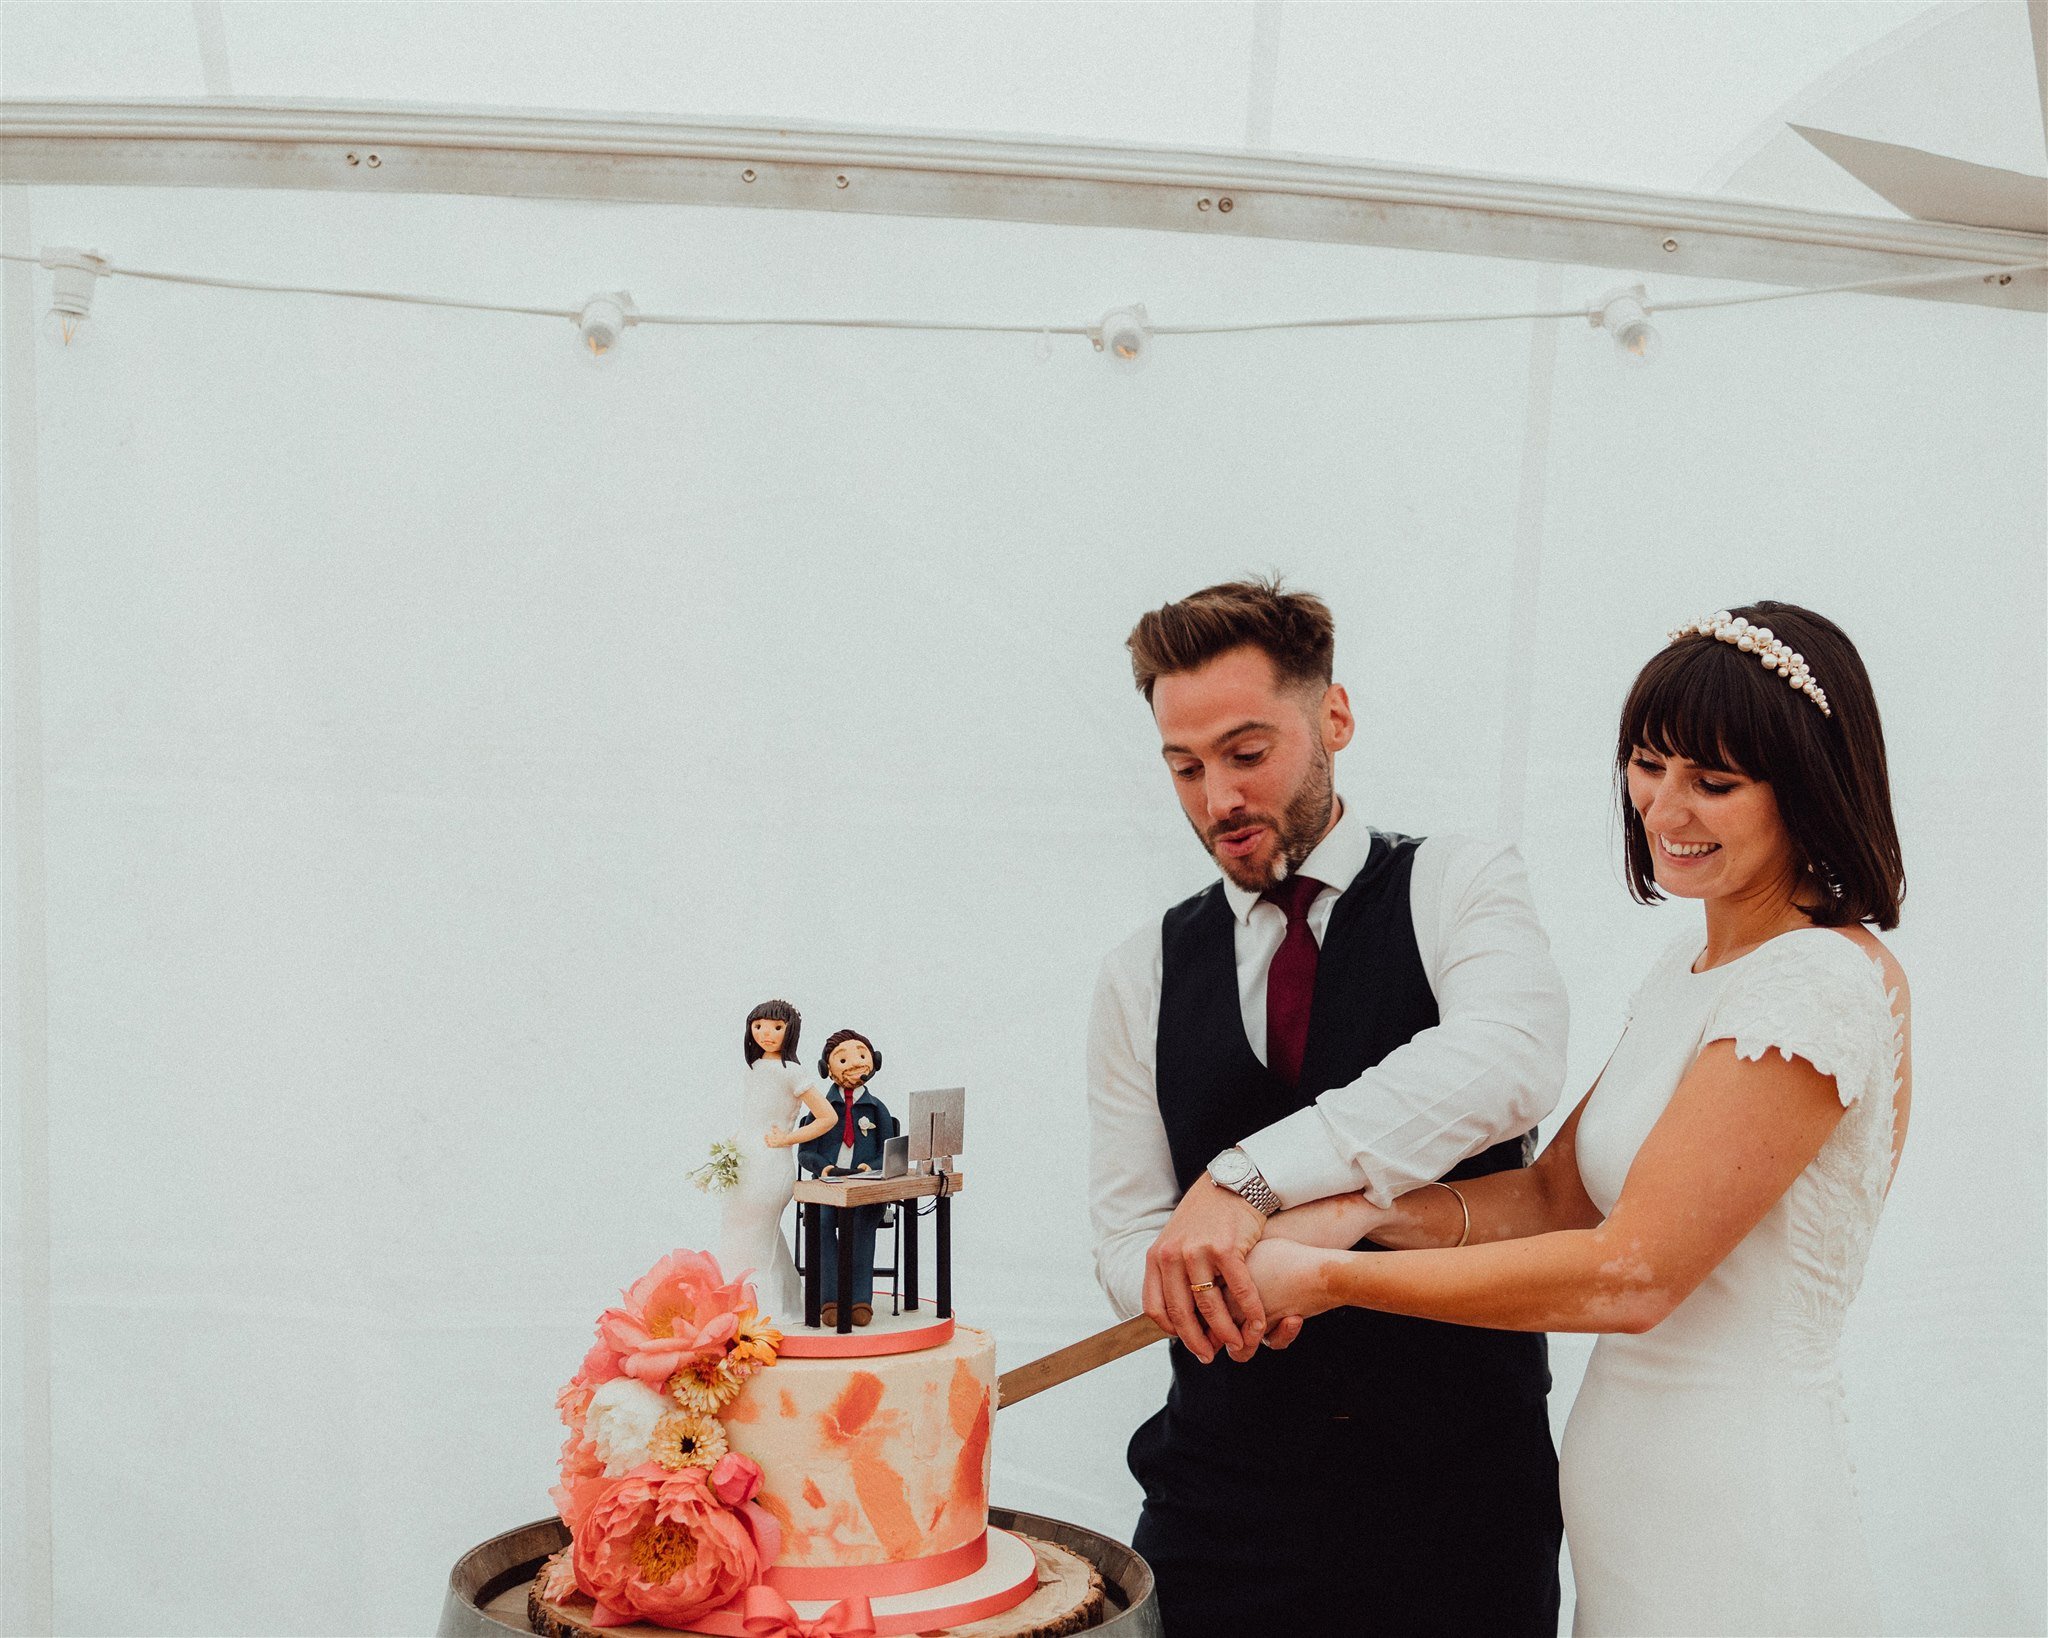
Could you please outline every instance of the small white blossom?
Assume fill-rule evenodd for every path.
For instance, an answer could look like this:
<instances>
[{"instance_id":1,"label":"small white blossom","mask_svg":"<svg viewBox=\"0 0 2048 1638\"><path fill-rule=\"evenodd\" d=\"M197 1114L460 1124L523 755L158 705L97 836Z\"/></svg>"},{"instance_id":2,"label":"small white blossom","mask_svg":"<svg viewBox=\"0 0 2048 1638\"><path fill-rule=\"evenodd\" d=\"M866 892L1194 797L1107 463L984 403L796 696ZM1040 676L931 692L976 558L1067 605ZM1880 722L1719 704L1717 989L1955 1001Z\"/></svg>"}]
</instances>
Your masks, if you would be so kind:
<instances>
[{"instance_id":1,"label":"small white blossom","mask_svg":"<svg viewBox=\"0 0 2048 1638\"><path fill-rule=\"evenodd\" d=\"M599 1386L593 1394L585 1419L585 1436L595 1444L607 1477L619 1477L651 1459L650 1447L657 1423L673 1408L667 1397L629 1376L620 1376Z\"/></svg>"}]
</instances>

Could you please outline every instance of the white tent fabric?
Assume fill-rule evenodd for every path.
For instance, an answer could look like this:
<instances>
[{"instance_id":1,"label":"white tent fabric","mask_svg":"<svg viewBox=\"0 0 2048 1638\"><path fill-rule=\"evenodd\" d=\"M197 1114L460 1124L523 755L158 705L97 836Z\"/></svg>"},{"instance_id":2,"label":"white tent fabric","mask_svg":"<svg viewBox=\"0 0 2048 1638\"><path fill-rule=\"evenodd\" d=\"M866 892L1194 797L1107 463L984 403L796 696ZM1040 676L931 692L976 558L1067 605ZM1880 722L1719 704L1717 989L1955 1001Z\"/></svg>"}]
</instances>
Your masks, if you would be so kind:
<instances>
[{"instance_id":1,"label":"white tent fabric","mask_svg":"<svg viewBox=\"0 0 2048 1638\"><path fill-rule=\"evenodd\" d=\"M1566 1111L1607 1054L1636 975L1693 910L1632 906L1617 871L1607 764L1622 689L1673 622L1758 595L1818 606L1861 643L1885 707L1911 891L1896 943L1915 988L1918 1090L1911 1140L1847 1340L1852 1439L1891 1631L2037 1632L2043 1625L2043 1031L2047 342L2039 313L1844 295L1661 316L1662 356L1634 371L1583 321L1161 339L1145 369L1120 373L1077 338L641 327L597 365L560 321L106 280L72 346L39 327L47 276L7 263L7 1630L126 1633L422 1632L462 1549L548 1510L554 1395L615 1288L672 1246L711 1244L715 1207L678 1180L724 1127L746 1008L787 993L816 1034L853 1023L884 1048L883 1091L967 1084L969 1188L957 1211L960 1301L1015 1365L1108 1321L1088 1268L1080 1032L1100 954L1207 875L1174 807L1119 645L1138 612L1220 577L1274 567L1331 600L1362 733L1339 784L1383 828L1519 835L1575 1006ZM1869 75L1997 37L2026 48L2022 7L1452 7L943 8L8 7L9 97L306 96L709 112L1242 147L1265 102L1271 144L1660 187L1777 177L1783 202L1850 209L1763 128L1791 117L2038 173L2042 152L1950 88L1953 130L1838 119ZM464 197L17 185L1 188L8 252L91 245L129 265L555 305L625 285L644 309L1038 320L1142 299L1158 319L1573 306L1623 281L1610 271L1370 248L982 222ZM1127 1536L1137 1503L1119 1448L1161 1393L1164 1360L1145 1354L1003 1414L994 1499ZM1344 92L1341 53L1446 87L1398 106ZM2024 65L1984 47L1984 97L2027 111ZM1567 1413L1588 1339L1556 1338L1554 1416Z\"/></svg>"}]
</instances>

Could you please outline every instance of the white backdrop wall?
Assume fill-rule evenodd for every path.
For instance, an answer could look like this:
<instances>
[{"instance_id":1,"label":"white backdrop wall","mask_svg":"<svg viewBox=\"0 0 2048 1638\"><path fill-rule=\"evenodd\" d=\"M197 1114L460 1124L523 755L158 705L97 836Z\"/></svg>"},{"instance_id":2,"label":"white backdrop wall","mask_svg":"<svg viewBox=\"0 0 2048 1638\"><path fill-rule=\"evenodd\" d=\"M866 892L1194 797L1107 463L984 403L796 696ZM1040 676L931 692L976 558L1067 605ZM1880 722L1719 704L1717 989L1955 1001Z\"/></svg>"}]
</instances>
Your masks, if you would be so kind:
<instances>
[{"instance_id":1,"label":"white backdrop wall","mask_svg":"<svg viewBox=\"0 0 2048 1638\"><path fill-rule=\"evenodd\" d=\"M1582 323L1170 340L1133 376L1065 339L646 328L594 367L559 322L109 282L80 343L33 352L35 484L40 666L42 777L46 929L54 1405L56 1626L67 1633L422 1632L452 1561L477 1540L543 1514L559 1434L550 1405L613 1291L672 1246L712 1244L716 1208L679 1181L727 1119L746 1008L781 993L804 1008L808 1041L855 1024L883 1048L883 1094L960 1081L970 1087L969 1190L957 1211L960 1301L1015 1364L1106 1323L1085 1236L1082 1026L1099 956L1208 873L1176 810L1119 645L1143 609L1239 571L1278 568L1331 601L1361 732L1339 784L1383 828L1520 828L1575 1009L1568 1109L1606 1054L1642 966L1695 911L1633 907L1615 864L1608 739L1628 679L1676 621L1759 595L1812 603L1858 638L1885 707L1912 893L1897 944L1915 982L1918 1098L1905 1163L1849 1335L1853 1435L1889 1621L1898 1632L2039 1631L2043 1618L2043 323L2038 315L1840 296L1664 319L1665 357L1632 372ZM1530 306L1597 295L1614 275L1368 250L975 224L496 201L11 189L33 243L93 244L127 264L564 303L624 283L646 309L1083 321L1134 298L1163 320ZM994 1498L1128 1535L1137 1500L1119 1449L1162 1392L1163 1359L1143 1355L1004 1415ZM1560 1426L1587 1345L1557 1341Z\"/></svg>"}]
</instances>

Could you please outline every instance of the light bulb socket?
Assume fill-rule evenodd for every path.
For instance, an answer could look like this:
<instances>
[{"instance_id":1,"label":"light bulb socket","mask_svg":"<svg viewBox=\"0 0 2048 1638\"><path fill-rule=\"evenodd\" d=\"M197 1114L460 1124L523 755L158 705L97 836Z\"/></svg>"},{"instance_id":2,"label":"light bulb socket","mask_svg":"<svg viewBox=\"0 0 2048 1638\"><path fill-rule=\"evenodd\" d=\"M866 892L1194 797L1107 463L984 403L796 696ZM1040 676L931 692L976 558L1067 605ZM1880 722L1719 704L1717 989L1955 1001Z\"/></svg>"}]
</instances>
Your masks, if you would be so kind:
<instances>
[{"instance_id":1,"label":"light bulb socket","mask_svg":"<svg viewBox=\"0 0 2048 1638\"><path fill-rule=\"evenodd\" d=\"M1152 351L1152 337L1145 307L1140 303L1112 309L1104 315L1091 336L1095 346L1120 368L1133 370L1143 365Z\"/></svg>"},{"instance_id":2,"label":"light bulb socket","mask_svg":"<svg viewBox=\"0 0 2048 1638\"><path fill-rule=\"evenodd\" d=\"M1588 308L1588 325L1609 331L1622 358L1632 364L1645 363L1653 356L1659 345L1659 333L1649 320L1646 291L1641 284L1611 291Z\"/></svg>"},{"instance_id":3,"label":"light bulb socket","mask_svg":"<svg viewBox=\"0 0 2048 1638\"><path fill-rule=\"evenodd\" d=\"M623 291L596 294L586 301L578 315L578 329L584 348L595 358L605 358L615 349L624 329L637 321L637 313L631 296Z\"/></svg>"},{"instance_id":4,"label":"light bulb socket","mask_svg":"<svg viewBox=\"0 0 2048 1638\"><path fill-rule=\"evenodd\" d=\"M69 247L52 247L39 252L39 264L52 273L51 311L72 320L82 319L89 315L97 281L109 273L108 261L98 254Z\"/></svg>"}]
</instances>

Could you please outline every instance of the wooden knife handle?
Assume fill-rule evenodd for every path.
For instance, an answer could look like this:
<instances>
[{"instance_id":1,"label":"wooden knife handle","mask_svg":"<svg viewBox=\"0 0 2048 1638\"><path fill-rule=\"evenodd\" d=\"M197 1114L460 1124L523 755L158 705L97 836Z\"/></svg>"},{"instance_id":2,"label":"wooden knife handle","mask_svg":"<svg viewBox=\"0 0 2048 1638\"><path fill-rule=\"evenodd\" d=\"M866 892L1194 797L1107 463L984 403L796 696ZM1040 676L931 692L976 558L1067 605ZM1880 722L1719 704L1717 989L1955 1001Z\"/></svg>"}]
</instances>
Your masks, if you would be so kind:
<instances>
[{"instance_id":1,"label":"wooden knife handle","mask_svg":"<svg viewBox=\"0 0 2048 1638\"><path fill-rule=\"evenodd\" d=\"M1006 1407L1134 1352L1169 1335L1148 1317L1141 1315L1002 1374L997 1383L997 1407Z\"/></svg>"}]
</instances>

